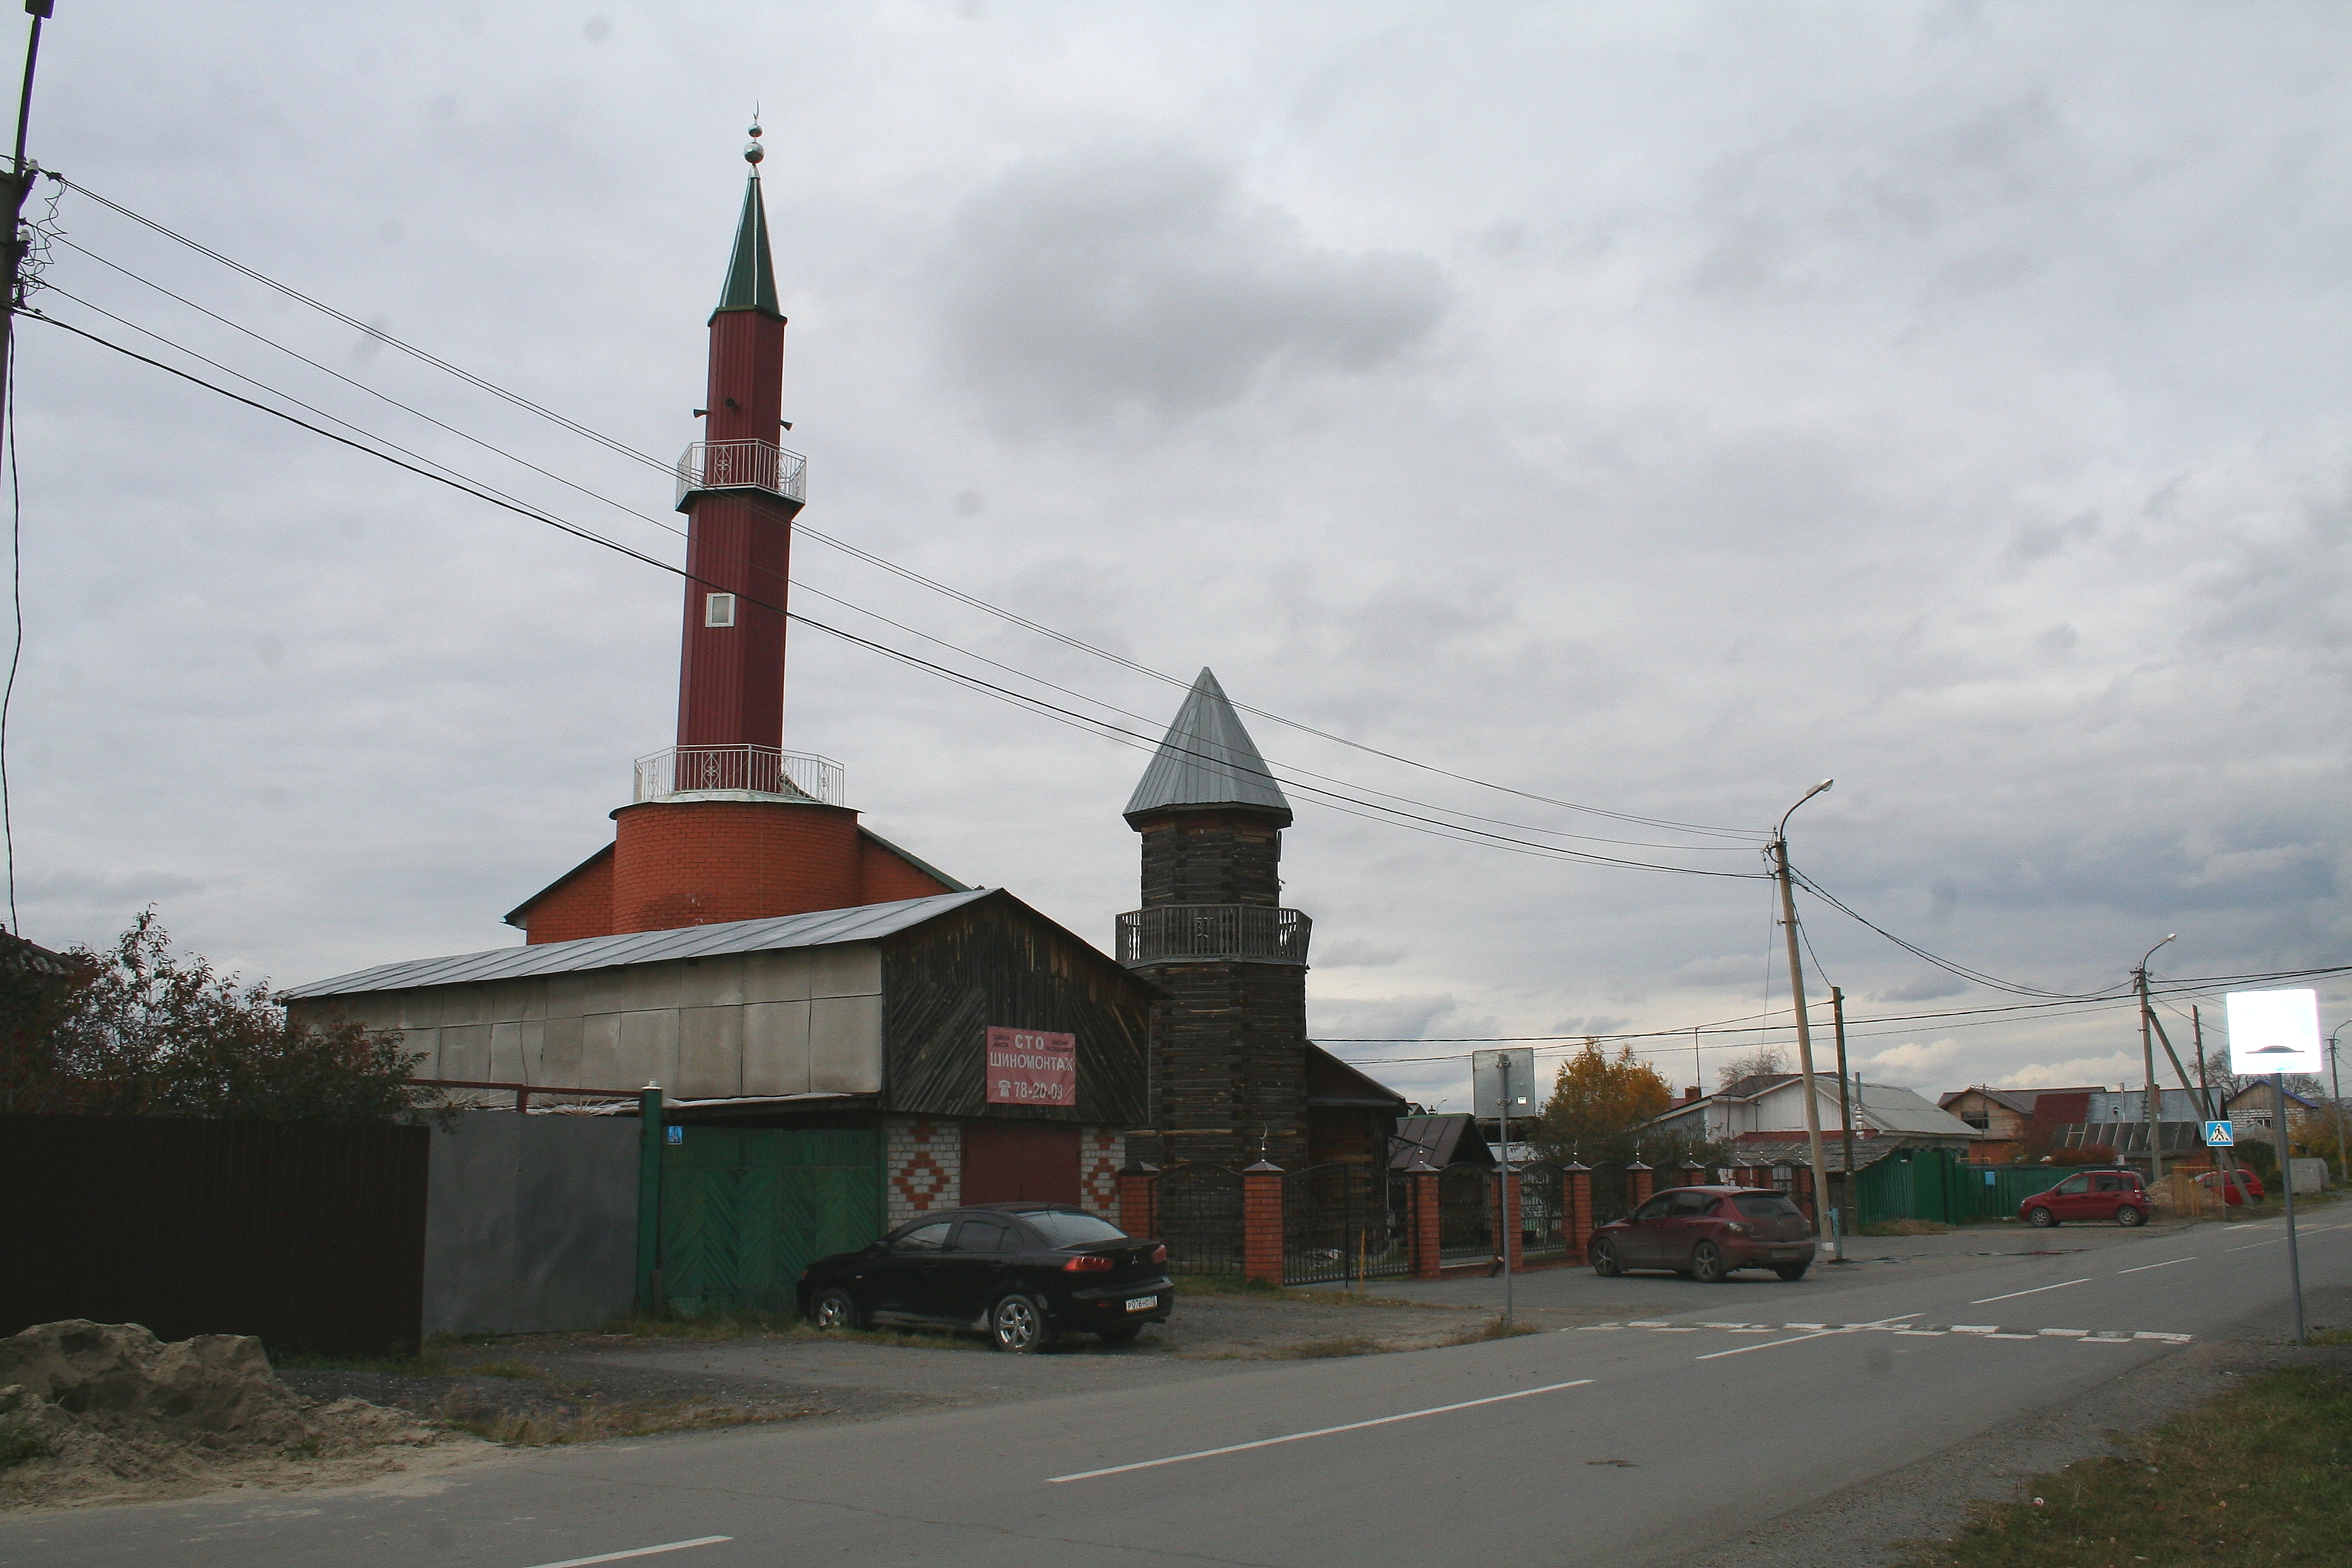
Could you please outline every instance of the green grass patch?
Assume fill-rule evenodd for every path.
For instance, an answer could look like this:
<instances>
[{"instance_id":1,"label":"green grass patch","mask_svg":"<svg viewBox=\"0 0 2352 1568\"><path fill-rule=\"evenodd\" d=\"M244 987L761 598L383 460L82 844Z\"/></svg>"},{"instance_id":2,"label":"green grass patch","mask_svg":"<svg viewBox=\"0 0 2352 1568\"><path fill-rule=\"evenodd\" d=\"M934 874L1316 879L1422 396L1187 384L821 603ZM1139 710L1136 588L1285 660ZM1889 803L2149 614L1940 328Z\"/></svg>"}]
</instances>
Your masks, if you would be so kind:
<instances>
[{"instance_id":1,"label":"green grass patch","mask_svg":"<svg viewBox=\"0 0 2352 1568\"><path fill-rule=\"evenodd\" d=\"M309 1352L272 1353L269 1358L274 1370L334 1371L359 1372L420 1377L442 1376L459 1370L436 1350L428 1349L415 1353L381 1356L341 1357Z\"/></svg>"},{"instance_id":2,"label":"green grass patch","mask_svg":"<svg viewBox=\"0 0 2352 1568\"><path fill-rule=\"evenodd\" d=\"M52 1450L46 1437L38 1432L22 1428L0 1429L0 1472L34 1459L47 1457Z\"/></svg>"},{"instance_id":3,"label":"green grass patch","mask_svg":"<svg viewBox=\"0 0 2352 1568\"><path fill-rule=\"evenodd\" d=\"M2251 1378L2209 1405L2122 1440L2125 1455L2087 1460L2035 1479L2023 1502L1979 1507L1969 1523L1950 1542L1921 1545L1905 1568L2336 1568L2352 1560L2352 1384L2327 1370L2300 1368Z\"/></svg>"},{"instance_id":4,"label":"green grass patch","mask_svg":"<svg viewBox=\"0 0 2352 1568\"><path fill-rule=\"evenodd\" d=\"M1455 1344L1465 1344L1542 1333L1544 1329L1521 1321L1507 1320L1498 1313L1489 1318L1484 1324L1466 1330L1449 1342Z\"/></svg>"},{"instance_id":5,"label":"green grass patch","mask_svg":"<svg viewBox=\"0 0 2352 1568\"><path fill-rule=\"evenodd\" d=\"M1906 1218L1874 1223L1862 1226L1855 1234L1864 1237L1881 1237L1933 1236L1951 1233L1957 1227L1941 1222Z\"/></svg>"},{"instance_id":6,"label":"green grass patch","mask_svg":"<svg viewBox=\"0 0 2352 1568\"><path fill-rule=\"evenodd\" d=\"M690 1317L636 1313L607 1323L604 1331L607 1336L694 1341L713 1341L782 1335L801 1321L793 1313L726 1313Z\"/></svg>"},{"instance_id":7,"label":"green grass patch","mask_svg":"<svg viewBox=\"0 0 2352 1568\"><path fill-rule=\"evenodd\" d=\"M466 1364L460 1369L465 1374L514 1380L530 1380L544 1378L546 1374L542 1369L512 1359L497 1359Z\"/></svg>"}]
</instances>

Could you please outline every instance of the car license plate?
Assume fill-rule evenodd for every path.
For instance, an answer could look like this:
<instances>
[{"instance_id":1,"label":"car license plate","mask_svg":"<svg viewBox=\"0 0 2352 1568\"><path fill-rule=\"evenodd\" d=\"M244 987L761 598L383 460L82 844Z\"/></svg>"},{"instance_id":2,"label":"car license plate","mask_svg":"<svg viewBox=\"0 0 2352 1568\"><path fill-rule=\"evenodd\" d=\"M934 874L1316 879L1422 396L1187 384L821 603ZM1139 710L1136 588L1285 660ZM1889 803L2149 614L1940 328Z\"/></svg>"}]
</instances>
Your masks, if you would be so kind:
<instances>
[{"instance_id":1,"label":"car license plate","mask_svg":"<svg viewBox=\"0 0 2352 1568\"><path fill-rule=\"evenodd\" d=\"M1775 1261L1793 1261L1801 1257L1801 1249L1794 1247L1777 1247L1772 1250L1772 1257Z\"/></svg>"},{"instance_id":2,"label":"car license plate","mask_svg":"<svg viewBox=\"0 0 2352 1568\"><path fill-rule=\"evenodd\" d=\"M1141 1298L1132 1299L1126 1302L1126 1310L1131 1312L1151 1310L1159 1304L1160 1298L1156 1295Z\"/></svg>"}]
</instances>

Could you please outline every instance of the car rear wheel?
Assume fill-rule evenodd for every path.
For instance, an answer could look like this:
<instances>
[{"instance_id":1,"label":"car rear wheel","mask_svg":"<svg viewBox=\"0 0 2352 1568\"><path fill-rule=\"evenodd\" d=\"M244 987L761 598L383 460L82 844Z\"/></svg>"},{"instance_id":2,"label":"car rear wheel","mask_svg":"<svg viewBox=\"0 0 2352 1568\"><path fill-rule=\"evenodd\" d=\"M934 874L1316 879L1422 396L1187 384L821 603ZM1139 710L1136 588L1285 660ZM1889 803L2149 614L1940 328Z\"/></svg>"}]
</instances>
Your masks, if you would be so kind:
<instances>
[{"instance_id":1,"label":"car rear wheel","mask_svg":"<svg viewBox=\"0 0 2352 1568\"><path fill-rule=\"evenodd\" d=\"M1714 1243L1701 1241L1694 1247L1690 1267L1690 1277L1702 1284L1719 1284L1726 1281L1729 1271L1719 1250Z\"/></svg>"},{"instance_id":2,"label":"car rear wheel","mask_svg":"<svg viewBox=\"0 0 2352 1568\"><path fill-rule=\"evenodd\" d=\"M1133 1342L1139 1334L1144 1325L1140 1323L1131 1323L1097 1331L1097 1338L1105 1344L1124 1344Z\"/></svg>"},{"instance_id":3,"label":"car rear wheel","mask_svg":"<svg viewBox=\"0 0 2352 1568\"><path fill-rule=\"evenodd\" d=\"M2118 1223L2126 1227L2135 1227L2144 1224L2147 1216L2144 1211L2133 1205L2126 1205L2119 1208L2117 1215Z\"/></svg>"},{"instance_id":4,"label":"car rear wheel","mask_svg":"<svg viewBox=\"0 0 2352 1568\"><path fill-rule=\"evenodd\" d=\"M2028 1211L2026 1217L2029 1223L2038 1228L2047 1228L2054 1226L2057 1223L2055 1215L2048 1207L2037 1205Z\"/></svg>"},{"instance_id":5,"label":"car rear wheel","mask_svg":"<svg viewBox=\"0 0 2352 1568\"><path fill-rule=\"evenodd\" d=\"M1795 1282L1801 1279L1808 1271L1810 1264L1775 1266L1774 1271L1780 1279L1787 1282Z\"/></svg>"},{"instance_id":6,"label":"car rear wheel","mask_svg":"<svg viewBox=\"0 0 2352 1568\"><path fill-rule=\"evenodd\" d=\"M861 1315L853 1298L847 1291L838 1289L829 1289L820 1292L812 1302L810 1318L815 1327L824 1331L855 1330L862 1327Z\"/></svg>"},{"instance_id":7,"label":"car rear wheel","mask_svg":"<svg viewBox=\"0 0 2352 1568\"><path fill-rule=\"evenodd\" d=\"M1049 1348L1054 1338L1042 1304L1031 1297L1013 1293L999 1300L991 1310L989 1319L992 1342L996 1349L1013 1353L1034 1353Z\"/></svg>"},{"instance_id":8,"label":"car rear wheel","mask_svg":"<svg viewBox=\"0 0 2352 1568\"><path fill-rule=\"evenodd\" d=\"M1612 1241L1603 1239L1592 1244L1590 1252L1591 1264L1597 1275L1611 1278L1621 1276L1622 1270L1615 1247Z\"/></svg>"}]
</instances>

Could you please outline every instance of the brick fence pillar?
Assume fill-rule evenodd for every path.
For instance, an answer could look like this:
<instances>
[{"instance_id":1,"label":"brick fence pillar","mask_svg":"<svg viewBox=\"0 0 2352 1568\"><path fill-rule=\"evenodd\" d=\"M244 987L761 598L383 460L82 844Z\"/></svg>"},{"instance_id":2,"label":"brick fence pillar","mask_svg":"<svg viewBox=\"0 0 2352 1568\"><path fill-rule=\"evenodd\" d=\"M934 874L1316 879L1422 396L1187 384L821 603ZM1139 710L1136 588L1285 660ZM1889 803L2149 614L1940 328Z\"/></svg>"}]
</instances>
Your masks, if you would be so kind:
<instances>
[{"instance_id":1,"label":"brick fence pillar","mask_svg":"<svg viewBox=\"0 0 2352 1568\"><path fill-rule=\"evenodd\" d=\"M1814 1193L1813 1173L1809 1164L1795 1167L1792 1195L1818 1235L1822 1229Z\"/></svg>"},{"instance_id":2,"label":"brick fence pillar","mask_svg":"<svg viewBox=\"0 0 2352 1568\"><path fill-rule=\"evenodd\" d=\"M1593 1225L1591 1169L1572 1161L1563 1171L1564 1227L1570 1256L1580 1262L1587 1258Z\"/></svg>"},{"instance_id":3,"label":"brick fence pillar","mask_svg":"<svg viewBox=\"0 0 2352 1568\"><path fill-rule=\"evenodd\" d=\"M1119 1221L1121 1228L1130 1237L1148 1239L1157 1238L1159 1223L1156 1200L1157 1167L1138 1161L1120 1170L1118 1184Z\"/></svg>"},{"instance_id":4,"label":"brick fence pillar","mask_svg":"<svg viewBox=\"0 0 2352 1568\"><path fill-rule=\"evenodd\" d=\"M1282 1184L1284 1173L1281 1168L1263 1159L1244 1170L1244 1279L1280 1285L1285 1274L1284 1221Z\"/></svg>"},{"instance_id":5,"label":"brick fence pillar","mask_svg":"<svg viewBox=\"0 0 2352 1568\"><path fill-rule=\"evenodd\" d=\"M1521 1190L1523 1178L1519 1173L1514 1171L1507 1173L1503 1179L1504 1192L1503 1238L1507 1244L1508 1267L1515 1274L1524 1268Z\"/></svg>"},{"instance_id":6,"label":"brick fence pillar","mask_svg":"<svg viewBox=\"0 0 2352 1568\"><path fill-rule=\"evenodd\" d=\"M1406 1172L1408 1194L1408 1250L1410 1272L1414 1279L1437 1279L1441 1273L1441 1241L1440 1171L1419 1154Z\"/></svg>"},{"instance_id":7,"label":"brick fence pillar","mask_svg":"<svg viewBox=\"0 0 2352 1568\"><path fill-rule=\"evenodd\" d=\"M1626 1166L1629 1186L1630 1206L1637 1208L1653 1194L1654 1172L1646 1164L1637 1160Z\"/></svg>"},{"instance_id":8,"label":"brick fence pillar","mask_svg":"<svg viewBox=\"0 0 2352 1568\"><path fill-rule=\"evenodd\" d=\"M1707 1184L1708 1173L1706 1168L1695 1160L1687 1160L1682 1165L1683 1178L1682 1184L1685 1186L1696 1186Z\"/></svg>"}]
</instances>

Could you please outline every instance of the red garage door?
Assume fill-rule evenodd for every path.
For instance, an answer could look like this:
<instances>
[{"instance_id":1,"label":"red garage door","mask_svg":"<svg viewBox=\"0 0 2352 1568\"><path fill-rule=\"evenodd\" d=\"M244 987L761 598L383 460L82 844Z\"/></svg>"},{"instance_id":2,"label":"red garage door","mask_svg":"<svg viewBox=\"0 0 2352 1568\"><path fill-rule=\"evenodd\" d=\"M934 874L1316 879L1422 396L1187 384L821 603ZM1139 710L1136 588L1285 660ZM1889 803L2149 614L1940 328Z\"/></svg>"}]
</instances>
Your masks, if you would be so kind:
<instances>
[{"instance_id":1,"label":"red garage door","mask_svg":"<svg viewBox=\"0 0 2352 1568\"><path fill-rule=\"evenodd\" d=\"M970 1121L963 1127L961 1202L966 1205L1027 1200L1077 1205L1079 1194L1079 1129L1064 1124Z\"/></svg>"}]
</instances>

